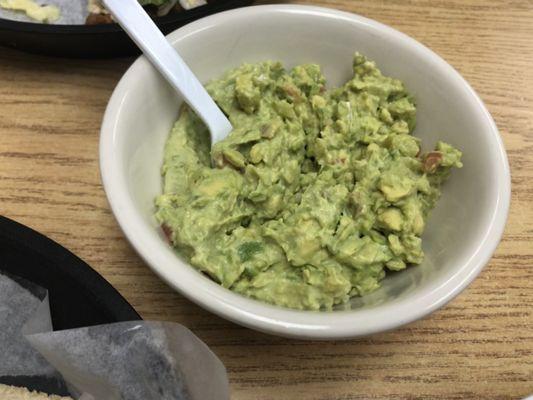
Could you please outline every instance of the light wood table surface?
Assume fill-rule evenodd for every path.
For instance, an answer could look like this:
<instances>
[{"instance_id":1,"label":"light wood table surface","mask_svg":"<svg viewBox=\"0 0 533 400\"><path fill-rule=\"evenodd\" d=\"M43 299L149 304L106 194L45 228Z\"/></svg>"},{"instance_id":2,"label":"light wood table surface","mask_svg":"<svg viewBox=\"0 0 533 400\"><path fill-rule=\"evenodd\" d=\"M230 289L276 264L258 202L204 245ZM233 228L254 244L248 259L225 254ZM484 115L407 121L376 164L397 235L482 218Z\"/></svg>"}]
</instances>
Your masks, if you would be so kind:
<instances>
[{"instance_id":1,"label":"light wood table surface","mask_svg":"<svg viewBox=\"0 0 533 400\"><path fill-rule=\"evenodd\" d=\"M469 288L444 308L424 319L392 332L376 335L366 339L341 342L304 342L273 337L240 327L210 314L171 290L154 275L127 243L109 209L100 180L98 165L98 143L100 123L106 103L116 83L133 59L83 61L48 58L0 48L0 213L40 231L68 248L91 265L116 287L144 318L175 321L187 326L210 346L227 366L234 399L319 400L378 399L520 399L533 392L533 2L514 0L457 0L445 1L423 0L366 1L350 0L299 1L352 11L390 25L421 41L446 59L470 82L486 103L502 134L511 163L513 191L510 215L504 238L490 263Z\"/></svg>"}]
</instances>

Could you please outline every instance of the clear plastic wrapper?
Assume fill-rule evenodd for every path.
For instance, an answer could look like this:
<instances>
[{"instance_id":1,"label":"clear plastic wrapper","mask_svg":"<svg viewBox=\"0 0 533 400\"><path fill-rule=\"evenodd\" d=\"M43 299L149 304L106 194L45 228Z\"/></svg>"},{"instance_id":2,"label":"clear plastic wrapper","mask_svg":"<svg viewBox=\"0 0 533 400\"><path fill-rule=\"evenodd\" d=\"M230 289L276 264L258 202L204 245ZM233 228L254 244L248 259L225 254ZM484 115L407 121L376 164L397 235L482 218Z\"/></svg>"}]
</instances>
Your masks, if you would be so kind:
<instances>
[{"instance_id":1,"label":"clear plastic wrapper","mask_svg":"<svg viewBox=\"0 0 533 400\"><path fill-rule=\"evenodd\" d=\"M227 378L224 366L208 348L186 328L175 323L132 321L57 332L26 335L27 339L44 355L46 359L60 371L67 382L80 394L84 392L89 393L97 400L144 400L148 399L175 400L218 400L229 399Z\"/></svg>"},{"instance_id":2,"label":"clear plastic wrapper","mask_svg":"<svg viewBox=\"0 0 533 400\"><path fill-rule=\"evenodd\" d=\"M229 400L229 386L224 366L208 347L186 328L178 324L166 322L131 321L62 331L51 331L51 320L46 291L27 283L22 285L0 273L0 331L0 348L7 350L7 356L1 355L0 375L54 375L54 368L62 374L74 398L105 400Z\"/></svg>"}]
</instances>

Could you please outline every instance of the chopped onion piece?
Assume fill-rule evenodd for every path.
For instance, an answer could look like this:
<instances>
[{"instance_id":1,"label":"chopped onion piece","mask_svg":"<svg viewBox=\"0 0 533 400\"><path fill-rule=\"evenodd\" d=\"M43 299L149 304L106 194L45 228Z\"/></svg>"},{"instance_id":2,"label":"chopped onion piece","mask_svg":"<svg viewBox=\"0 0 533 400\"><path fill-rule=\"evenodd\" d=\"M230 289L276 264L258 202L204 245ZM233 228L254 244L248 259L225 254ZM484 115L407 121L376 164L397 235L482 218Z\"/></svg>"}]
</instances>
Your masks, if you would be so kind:
<instances>
[{"instance_id":1,"label":"chopped onion piece","mask_svg":"<svg viewBox=\"0 0 533 400\"><path fill-rule=\"evenodd\" d=\"M181 6L184 10L187 10L191 9L204 5L205 5L208 3L204 0L179 0L179 2Z\"/></svg>"}]
</instances>

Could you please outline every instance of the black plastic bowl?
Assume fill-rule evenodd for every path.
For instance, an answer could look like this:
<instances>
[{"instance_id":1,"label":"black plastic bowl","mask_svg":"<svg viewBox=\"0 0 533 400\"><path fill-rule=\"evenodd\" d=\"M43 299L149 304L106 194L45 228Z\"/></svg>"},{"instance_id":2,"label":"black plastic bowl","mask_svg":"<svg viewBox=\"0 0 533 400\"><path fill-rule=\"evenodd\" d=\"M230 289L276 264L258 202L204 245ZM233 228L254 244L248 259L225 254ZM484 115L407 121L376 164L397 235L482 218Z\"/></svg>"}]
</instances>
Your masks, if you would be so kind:
<instances>
[{"instance_id":1,"label":"black plastic bowl","mask_svg":"<svg viewBox=\"0 0 533 400\"><path fill-rule=\"evenodd\" d=\"M142 319L129 303L101 276L83 261L57 243L29 228L0 215L0 271L22 278L48 290L51 315L54 330L59 330ZM19 386L51 394L66 395L68 392L63 381L54 376L0 376L0 384Z\"/></svg>"},{"instance_id":2,"label":"black plastic bowl","mask_svg":"<svg viewBox=\"0 0 533 400\"><path fill-rule=\"evenodd\" d=\"M91 25L57 25L12 21L0 18L0 45L6 46L38 54L77 58L104 58L137 55L141 52L117 24ZM191 10L179 12L155 19L162 32L166 34L192 21L214 13L251 4L254 0L219 0Z\"/></svg>"}]
</instances>

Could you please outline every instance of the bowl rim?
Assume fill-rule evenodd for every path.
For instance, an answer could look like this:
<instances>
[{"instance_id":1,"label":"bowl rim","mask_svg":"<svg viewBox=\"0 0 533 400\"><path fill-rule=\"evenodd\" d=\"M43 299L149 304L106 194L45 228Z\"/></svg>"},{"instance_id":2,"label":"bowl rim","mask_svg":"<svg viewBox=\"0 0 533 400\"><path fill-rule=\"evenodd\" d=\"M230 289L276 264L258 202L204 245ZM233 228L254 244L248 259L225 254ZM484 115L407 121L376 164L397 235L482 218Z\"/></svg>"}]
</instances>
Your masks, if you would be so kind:
<instances>
[{"instance_id":1,"label":"bowl rim","mask_svg":"<svg viewBox=\"0 0 533 400\"><path fill-rule=\"evenodd\" d=\"M107 106L102 124L100 142L100 170L104 189L113 213L125 235L137 252L157 275L178 292L204 308L222 317L244 326L268 333L286 337L310 339L346 339L364 336L393 329L424 317L449 302L466 288L487 264L500 241L506 224L510 202L510 178L509 165L503 143L493 119L480 98L462 76L450 65L434 52L414 39L382 23L351 13L321 7L297 5L260 5L227 11L200 19L177 30L167 36L173 44L186 37L204 28L232 18L239 18L265 12L306 14L333 19L339 19L362 25L367 29L374 29L391 38L397 43L410 47L431 60L433 64L464 90L465 94L478 110L478 117L483 118L488 125L487 138L495 147L495 162L498 166L494 181L499 183L495 208L492 212L489 227L466 263L442 284L428 291L368 310L325 312L300 311L281 308L238 295L201 276L195 269L175 258L177 262L173 262L177 268L168 268L168 257L147 249L160 246L151 233L143 231L143 222L129 196L114 150L116 138L116 119L128 91L129 83L141 69L150 64L144 56L139 57L124 74L115 89Z\"/></svg>"}]
</instances>

